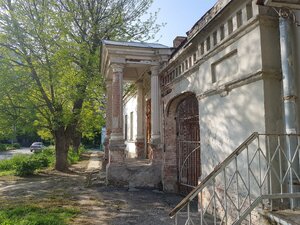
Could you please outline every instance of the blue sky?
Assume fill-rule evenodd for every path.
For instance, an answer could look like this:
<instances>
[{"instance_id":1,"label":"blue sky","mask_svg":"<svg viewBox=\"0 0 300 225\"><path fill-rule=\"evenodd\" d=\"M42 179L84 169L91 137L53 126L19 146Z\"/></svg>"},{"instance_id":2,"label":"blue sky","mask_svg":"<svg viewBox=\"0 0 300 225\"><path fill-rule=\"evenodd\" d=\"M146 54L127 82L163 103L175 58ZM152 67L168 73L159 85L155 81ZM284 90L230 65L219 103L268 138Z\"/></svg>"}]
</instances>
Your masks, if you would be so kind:
<instances>
[{"instance_id":1,"label":"blue sky","mask_svg":"<svg viewBox=\"0 0 300 225\"><path fill-rule=\"evenodd\" d=\"M172 46L173 40L176 36L185 36L187 31L202 17L204 13L208 11L218 0L154 0L153 4L151 7L150 11L154 12L160 9L157 22L160 23L167 23L160 31L155 40L151 40L148 42L155 42L159 37L159 43L169 46Z\"/></svg>"}]
</instances>

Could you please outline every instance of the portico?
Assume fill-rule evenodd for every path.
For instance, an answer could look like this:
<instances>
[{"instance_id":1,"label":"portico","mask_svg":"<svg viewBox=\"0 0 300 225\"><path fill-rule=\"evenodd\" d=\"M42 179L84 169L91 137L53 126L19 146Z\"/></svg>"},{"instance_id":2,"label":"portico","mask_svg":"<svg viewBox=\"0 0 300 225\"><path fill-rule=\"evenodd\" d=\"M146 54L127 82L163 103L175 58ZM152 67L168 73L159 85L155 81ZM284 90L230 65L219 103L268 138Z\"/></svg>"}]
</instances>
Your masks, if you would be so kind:
<instances>
[{"instance_id":1,"label":"portico","mask_svg":"<svg viewBox=\"0 0 300 225\"><path fill-rule=\"evenodd\" d=\"M165 65L171 53L171 48L158 44L154 44L129 42L117 42L104 40L102 48L102 73L106 79L107 97L106 126L107 131L105 143L105 155L107 162L107 180L111 183L130 183L129 177L132 177L132 171L130 172L126 169L134 160L128 160L128 146L132 141L135 145L135 158L140 159L146 159L148 148L152 151L152 157L147 160L149 168L154 166L158 169L161 159L162 149L160 146L161 135L160 110L160 103L161 99L160 89L159 72ZM125 93L124 84L134 88L137 96L135 113L128 116L124 114L123 109ZM147 146L147 141L145 135L145 100L151 100L151 133L150 146ZM132 127L133 119L136 125L136 136L127 137L128 122ZM124 127L124 120L127 125ZM155 184L150 184L150 186L155 186Z\"/></svg>"}]
</instances>

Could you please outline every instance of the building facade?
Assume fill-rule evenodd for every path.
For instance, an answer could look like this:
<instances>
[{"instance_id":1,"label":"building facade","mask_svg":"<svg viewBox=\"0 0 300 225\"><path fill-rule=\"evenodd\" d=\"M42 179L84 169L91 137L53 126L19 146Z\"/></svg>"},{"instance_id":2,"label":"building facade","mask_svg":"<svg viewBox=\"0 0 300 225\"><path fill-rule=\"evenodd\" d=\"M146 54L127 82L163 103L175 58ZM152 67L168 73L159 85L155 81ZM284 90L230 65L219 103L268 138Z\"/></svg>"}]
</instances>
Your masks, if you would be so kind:
<instances>
[{"instance_id":1,"label":"building facade","mask_svg":"<svg viewBox=\"0 0 300 225\"><path fill-rule=\"evenodd\" d=\"M268 134L286 133L283 94L283 82L280 38L279 15L273 8L260 5L256 0L219 0L214 7L203 16L187 33L187 37L177 37L172 48L157 44L126 42L103 41L102 64L102 73L106 76L107 90L107 132L105 144L107 164L107 176L108 182L132 186L158 187L170 192L188 193L243 142L253 132ZM300 18L298 11L293 11L294 19L290 41L293 41L293 67L296 75L300 74L300 30L295 22ZM296 109L296 117L299 118L298 101L299 87L292 99ZM297 75L293 85L298 88L299 80ZM297 129L291 133L299 133ZM298 119L296 127L300 125ZM127 88L124 92L124 84Z\"/></svg>"}]
</instances>

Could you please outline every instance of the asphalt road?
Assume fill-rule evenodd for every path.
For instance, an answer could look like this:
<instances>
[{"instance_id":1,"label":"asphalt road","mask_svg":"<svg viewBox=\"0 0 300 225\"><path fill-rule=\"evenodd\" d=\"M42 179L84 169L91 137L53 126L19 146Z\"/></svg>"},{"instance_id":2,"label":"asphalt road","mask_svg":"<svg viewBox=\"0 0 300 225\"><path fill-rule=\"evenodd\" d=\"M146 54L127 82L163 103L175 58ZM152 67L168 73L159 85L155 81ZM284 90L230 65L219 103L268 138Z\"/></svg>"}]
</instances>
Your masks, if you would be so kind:
<instances>
[{"instance_id":1,"label":"asphalt road","mask_svg":"<svg viewBox=\"0 0 300 225\"><path fill-rule=\"evenodd\" d=\"M13 155L18 154L33 154L32 151L31 153L29 148L22 148L20 149L14 150L2 152L0 152L0 160L7 159L11 158Z\"/></svg>"}]
</instances>

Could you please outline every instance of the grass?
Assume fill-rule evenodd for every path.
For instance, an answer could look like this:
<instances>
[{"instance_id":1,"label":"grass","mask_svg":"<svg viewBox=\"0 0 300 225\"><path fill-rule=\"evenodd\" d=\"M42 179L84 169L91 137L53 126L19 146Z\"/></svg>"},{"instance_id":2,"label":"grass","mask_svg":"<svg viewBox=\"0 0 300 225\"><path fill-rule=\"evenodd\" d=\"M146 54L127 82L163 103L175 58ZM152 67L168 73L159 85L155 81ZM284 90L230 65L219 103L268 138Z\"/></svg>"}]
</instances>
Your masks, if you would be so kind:
<instances>
[{"instance_id":1,"label":"grass","mask_svg":"<svg viewBox=\"0 0 300 225\"><path fill-rule=\"evenodd\" d=\"M19 204L15 205L11 204L5 204L2 206L0 206L0 224L3 225L67 225L71 220L74 217L79 213L79 210L73 207L49 206L39 206L39 204Z\"/></svg>"},{"instance_id":2,"label":"grass","mask_svg":"<svg viewBox=\"0 0 300 225\"><path fill-rule=\"evenodd\" d=\"M6 170L4 171L0 171L0 177L3 176L10 176L15 174L15 170Z\"/></svg>"},{"instance_id":3,"label":"grass","mask_svg":"<svg viewBox=\"0 0 300 225\"><path fill-rule=\"evenodd\" d=\"M10 159L0 161L0 176L12 175L23 176L33 175L37 171L41 169L54 167L55 161L55 151L53 146L43 150L42 152L36 153L32 155L25 155L23 154L15 155ZM79 150L79 154L76 154L70 149L68 153L68 163L71 164L77 163L80 159L80 154L86 150L81 147Z\"/></svg>"}]
</instances>

